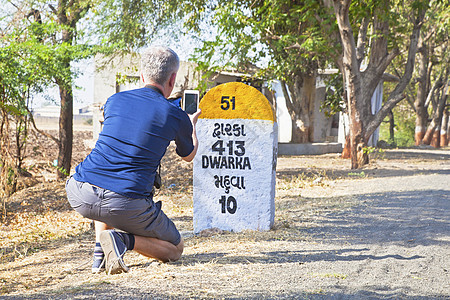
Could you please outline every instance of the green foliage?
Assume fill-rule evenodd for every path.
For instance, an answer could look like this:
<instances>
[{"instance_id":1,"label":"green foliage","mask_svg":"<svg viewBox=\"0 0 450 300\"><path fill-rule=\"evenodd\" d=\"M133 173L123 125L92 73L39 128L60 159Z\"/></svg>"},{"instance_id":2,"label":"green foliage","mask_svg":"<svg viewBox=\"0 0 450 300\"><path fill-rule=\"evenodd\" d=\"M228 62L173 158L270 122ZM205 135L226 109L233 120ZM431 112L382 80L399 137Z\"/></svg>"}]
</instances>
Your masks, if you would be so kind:
<instances>
[{"instance_id":1,"label":"green foliage","mask_svg":"<svg viewBox=\"0 0 450 300\"><path fill-rule=\"evenodd\" d=\"M380 140L384 140L399 147L412 147L415 143L414 137L415 131L415 116L413 111L409 108L404 105L400 105L393 110L394 114L395 125L394 130L394 139L395 140L391 141L389 135L389 126L388 117L380 126Z\"/></svg>"},{"instance_id":2,"label":"green foliage","mask_svg":"<svg viewBox=\"0 0 450 300\"><path fill-rule=\"evenodd\" d=\"M171 28L176 19L172 14L177 1L173 0L169 1L165 1L153 0L149 1L135 0L107 0L96 2L91 11L91 15L88 20L81 21L86 25L86 32L93 44L100 45L105 45L101 52L107 54L113 54L119 51L130 52L135 51L147 45L153 39L159 35L159 31L165 28ZM173 31L173 35L178 34Z\"/></svg>"},{"instance_id":3,"label":"green foliage","mask_svg":"<svg viewBox=\"0 0 450 300\"><path fill-rule=\"evenodd\" d=\"M34 65L34 59L35 43L31 42L25 43L20 43L20 37L15 31L10 34L1 36L0 41L1 46L0 51L0 104L2 127L1 133L2 147L0 150L0 161L3 167L0 176L2 194L7 195L14 192L16 188L17 177L20 170L23 157L24 141L27 135L27 129L26 122L28 114L28 99L30 91L39 90L43 87L43 79L47 75L40 73L39 66ZM12 151L10 137L10 119L16 124L15 132L15 151Z\"/></svg>"},{"instance_id":4,"label":"green foliage","mask_svg":"<svg viewBox=\"0 0 450 300\"><path fill-rule=\"evenodd\" d=\"M66 176L69 176L70 175L68 171L64 168L62 167L56 167L58 166L54 167L60 172Z\"/></svg>"},{"instance_id":5,"label":"green foliage","mask_svg":"<svg viewBox=\"0 0 450 300\"><path fill-rule=\"evenodd\" d=\"M223 69L232 69L243 72L252 72L254 66L261 68L253 75L258 78L279 79L292 84L294 75L307 74L314 71L319 67L325 67L332 57L330 53L334 51L336 43L331 43L328 32L335 27L332 14L317 1L297 1L277 0L267 1L219 0L215 2L191 0L182 2L177 11L187 11L193 4L197 4L198 15L190 14L185 21L185 26L190 30L201 32L198 23L207 22L208 27L217 28L217 35L211 39L206 40L201 48L196 51L193 58L201 70L212 72ZM207 13L209 8L209 17L203 18Z\"/></svg>"},{"instance_id":6,"label":"green foliage","mask_svg":"<svg viewBox=\"0 0 450 300\"><path fill-rule=\"evenodd\" d=\"M66 24L59 24L52 18L44 12L39 12L31 7L37 3L23 2L21 8L2 31L0 37L0 84L1 134L2 146L0 150L0 161L5 167L0 176L3 193L7 195L14 192L18 175L21 171L21 165L24 158L24 153L28 132L30 113L30 94L41 91L49 85L58 84L60 88L67 88L71 90L74 74L69 62L88 57L92 52L90 46L73 44L61 40L61 36L66 32L73 33L72 29ZM21 12L34 11L34 15L23 16ZM15 135L13 140L10 136L11 131Z\"/></svg>"},{"instance_id":7,"label":"green foliage","mask_svg":"<svg viewBox=\"0 0 450 300\"><path fill-rule=\"evenodd\" d=\"M373 153L376 149L375 147L364 147L363 149L363 153L365 154L369 154Z\"/></svg>"},{"instance_id":8,"label":"green foliage","mask_svg":"<svg viewBox=\"0 0 450 300\"><path fill-rule=\"evenodd\" d=\"M320 107L320 110L324 112L325 115L329 117L346 109L346 103L343 97L344 95L344 89L343 85L342 74L336 73L337 74L332 74L326 77L326 82L325 80L326 88L326 93L325 98L323 102Z\"/></svg>"}]
</instances>

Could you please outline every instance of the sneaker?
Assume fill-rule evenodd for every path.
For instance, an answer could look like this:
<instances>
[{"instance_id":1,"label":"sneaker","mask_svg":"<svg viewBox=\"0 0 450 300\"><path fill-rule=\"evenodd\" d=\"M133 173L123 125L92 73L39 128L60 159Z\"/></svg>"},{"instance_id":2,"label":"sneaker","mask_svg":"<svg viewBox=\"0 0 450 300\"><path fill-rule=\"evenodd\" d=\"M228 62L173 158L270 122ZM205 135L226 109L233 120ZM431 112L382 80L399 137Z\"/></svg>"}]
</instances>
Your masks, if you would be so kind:
<instances>
[{"instance_id":1,"label":"sneaker","mask_svg":"<svg viewBox=\"0 0 450 300\"><path fill-rule=\"evenodd\" d=\"M100 233L100 243L103 249L106 261L105 266L107 274L118 274L124 272L128 272L128 268L125 264L122 258L127 250L127 248L117 232L113 230L106 230Z\"/></svg>"},{"instance_id":2,"label":"sneaker","mask_svg":"<svg viewBox=\"0 0 450 300\"><path fill-rule=\"evenodd\" d=\"M92 273L94 274L99 273L105 271L105 258L99 259L94 256L92 267Z\"/></svg>"}]
</instances>

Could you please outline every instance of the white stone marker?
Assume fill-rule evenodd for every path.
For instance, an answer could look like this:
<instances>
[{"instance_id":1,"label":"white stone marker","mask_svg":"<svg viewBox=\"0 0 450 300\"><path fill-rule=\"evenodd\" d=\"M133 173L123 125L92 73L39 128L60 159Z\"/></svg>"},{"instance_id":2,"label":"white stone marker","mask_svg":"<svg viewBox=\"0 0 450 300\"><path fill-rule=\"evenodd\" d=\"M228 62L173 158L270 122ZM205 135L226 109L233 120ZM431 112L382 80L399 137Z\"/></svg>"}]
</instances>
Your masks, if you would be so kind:
<instances>
[{"instance_id":1,"label":"white stone marker","mask_svg":"<svg viewBox=\"0 0 450 300\"><path fill-rule=\"evenodd\" d=\"M198 233L203 230L213 228L230 231L241 231L246 229L257 230L268 230L273 226L275 211L275 184L277 149L277 125L272 107L266 98L258 90L243 83L234 82L220 85L210 90L203 98L199 106L203 110L196 127L200 147L194 160L193 172L194 222L194 233Z\"/></svg>"}]
</instances>

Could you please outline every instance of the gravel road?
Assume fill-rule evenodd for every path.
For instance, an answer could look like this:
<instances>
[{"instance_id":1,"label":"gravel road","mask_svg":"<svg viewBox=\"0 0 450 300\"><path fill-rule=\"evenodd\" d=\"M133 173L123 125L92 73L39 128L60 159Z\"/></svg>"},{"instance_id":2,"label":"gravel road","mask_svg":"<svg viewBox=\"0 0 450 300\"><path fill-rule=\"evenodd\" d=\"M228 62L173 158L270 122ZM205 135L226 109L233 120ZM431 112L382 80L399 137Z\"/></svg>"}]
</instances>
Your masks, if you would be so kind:
<instances>
[{"instance_id":1,"label":"gravel road","mask_svg":"<svg viewBox=\"0 0 450 300\"><path fill-rule=\"evenodd\" d=\"M450 299L450 150L411 149L407 150L389 150L364 169L352 172L348 168L349 162L341 160L335 155L278 158L277 214L275 228L268 232L225 233L206 237L189 237L186 241L186 248L183 258L178 262L166 264L150 261L136 254L127 254L126 261L131 267L130 273L111 276L90 274L88 267L65 274L56 272L43 284L28 290L21 289L0 297L2 299L154 299L221 298L238 299ZM52 252L53 262L43 262L37 256L49 256L45 251L38 253L32 262L15 263L17 268L40 264L41 271L27 276L40 276L59 265L77 266L90 256L89 235L81 237ZM191 222L191 215L174 217L175 223L183 221ZM309 174L304 181L297 181L299 174Z\"/></svg>"}]
</instances>

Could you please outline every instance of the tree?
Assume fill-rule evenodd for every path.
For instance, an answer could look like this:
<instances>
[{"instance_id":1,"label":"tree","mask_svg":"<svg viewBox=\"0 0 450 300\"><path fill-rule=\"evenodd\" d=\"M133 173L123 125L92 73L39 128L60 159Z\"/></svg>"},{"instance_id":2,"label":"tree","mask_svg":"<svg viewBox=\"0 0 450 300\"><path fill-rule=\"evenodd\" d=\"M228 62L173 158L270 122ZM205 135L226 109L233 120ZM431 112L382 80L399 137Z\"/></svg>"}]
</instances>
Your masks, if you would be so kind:
<instances>
[{"instance_id":1,"label":"tree","mask_svg":"<svg viewBox=\"0 0 450 300\"><path fill-rule=\"evenodd\" d=\"M14 20L21 20L9 26L22 33L20 42L24 44L32 44L36 52L26 56L18 56L19 64L28 64L29 60L33 61L33 69L35 73L46 74L38 78L33 75L32 80L48 85L55 84L59 87L61 106L59 125L59 138L51 137L57 143L59 148L58 159L58 177L62 178L68 175L71 165L73 131L72 127L73 111L73 97L72 93L73 73L71 62L91 55L88 46L74 43L76 32L76 24L88 10L89 4L85 1L64 1L60 0L56 8L51 4L42 4L38 2L31 2L23 1L18 5L14 4L15 9ZM32 81L28 84L35 85ZM27 91L22 88L22 92Z\"/></svg>"},{"instance_id":2,"label":"tree","mask_svg":"<svg viewBox=\"0 0 450 300\"><path fill-rule=\"evenodd\" d=\"M54 76L54 80L59 87L60 101L61 108L59 122L59 136L58 171L58 178L63 178L69 175L71 166L73 137L73 92L72 87L71 64L75 57L71 55L63 55L59 57L62 69L67 72L65 76ZM60 33L61 35L59 42L63 47L71 48L74 44L77 29L76 25L80 20L89 10L91 3L87 1L79 1L59 0L56 8L49 4L50 9L56 17L61 29Z\"/></svg>"},{"instance_id":3,"label":"tree","mask_svg":"<svg viewBox=\"0 0 450 300\"><path fill-rule=\"evenodd\" d=\"M368 162L368 156L365 150L369 138L396 104L404 98L403 92L411 79L414 66L414 61L417 50L420 32L428 5L428 1L411 1L411 11L403 12L404 6L397 6L394 1L384 0L369 2L353 3L349 0L332 0L342 44L342 72L344 76L350 124L350 141L352 169L360 167ZM380 82L385 71L395 58L401 53L399 40L395 37L405 31L410 32L407 59L401 76L395 88L390 94L381 109L374 115L371 111L371 98L376 87ZM362 63L367 53L367 67L361 71ZM369 27L373 32L372 36L367 35ZM406 21L410 22L412 29L408 29ZM354 34L354 26L358 33ZM350 15L354 18L350 21Z\"/></svg>"},{"instance_id":4,"label":"tree","mask_svg":"<svg viewBox=\"0 0 450 300\"><path fill-rule=\"evenodd\" d=\"M424 24L425 28L420 36L418 58L417 62L418 68L416 77L417 87L416 96L414 106L416 113L416 124L415 141L416 145L425 144L431 144L435 146L439 146L439 133L441 125L446 126L442 121L446 103L445 92L446 84L448 84L450 57L448 53L449 45L449 33L450 23L448 16L450 13L450 8L442 2L437 2L428 12L425 16L426 20ZM432 120L428 126L429 115L428 110L430 102L433 107Z\"/></svg>"},{"instance_id":5,"label":"tree","mask_svg":"<svg viewBox=\"0 0 450 300\"><path fill-rule=\"evenodd\" d=\"M83 0L58 0L55 4L48 1L31 1L25 0L14 6L17 10L15 14L16 18L23 20L20 24L21 30L35 33L40 44L51 53L45 59L40 62L48 72L46 77L48 81L58 86L61 106L59 122L59 138L51 137L59 146L57 172L58 178L63 178L67 176L71 168L73 133L73 82L77 72L73 68L72 63L81 59L93 56L97 53L108 55L114 55L135 50L149 41L163 23L162 16L167 16L165 7L170 2L162 1L111 0L107 1Z\"/></svg>"},{"instance_id":6,"label":"tree","mask_svg":"<svg viewBox=\"0 0 450 300\"><path fill-rule=\"evenodd\" d=\"M15 192L18 176L27 174L22 165L30 121L29 101L31 93L42 91L49 81L50 65L42 62L51 60L48 47L43 47L40 40L44 31L28 30L23 30L24 19L11 19L0 34L0 141L0 163L1 167L0 178L0 193L2 197L2 211L3 219L6 215L5 197Z\"/></svg>"},{"instance_id":7,"label":"tree","mask_svg":"<svg viewBox=\"0 0 450 300\"><path fill-rule=\"evenodd\" d=\"M202 34L200 24L205 23L208 27L217 29L217 34L204 41L203 45L197 52L195 59L201 69L208 75L213 72L228 68L252 74L258 79L280 79L283 83L283 90L287 105L292 121L292 142L303 143L312 141L313 129L316 77L319 68L325 68L336 52L332 42L328 37L336 35L328 9L316 1L283 0L265 1L236 0L232 1L220 0L215 2L204 0L186 0L178 4L176 9L180 16L190 11L194 5L199 13L189 13L185 19L185 24L189 30L194 30ZM262 66L261 62L269 59L268 63ZM320 26L327 23L331 26Z\"/></svg>"},{"instance_id":8,"label":"tree","mask_svg":"<svg viewBox=\"0 0 450 300\"><path fill-rule=\"evenodd\" d=\"M448 89L448 78L450 70L449 64L444 70L444 74L441 75L436 82L436 87L435 91L432 96L433 100L433 110L431 122L429 124L422 141L425 144L431 145L436 148L440 147L440 133L442 125L447 126L443 122L443 118L446 114L445 112L447 100L447 96L446 92ZM445 83L443 82L443 78L447 78Z\"/></svg>"}]
</instances>

